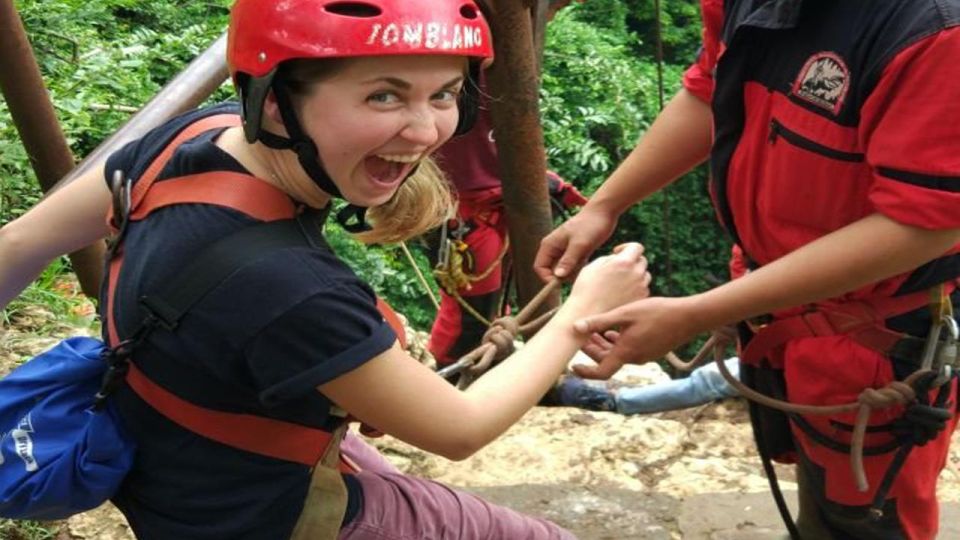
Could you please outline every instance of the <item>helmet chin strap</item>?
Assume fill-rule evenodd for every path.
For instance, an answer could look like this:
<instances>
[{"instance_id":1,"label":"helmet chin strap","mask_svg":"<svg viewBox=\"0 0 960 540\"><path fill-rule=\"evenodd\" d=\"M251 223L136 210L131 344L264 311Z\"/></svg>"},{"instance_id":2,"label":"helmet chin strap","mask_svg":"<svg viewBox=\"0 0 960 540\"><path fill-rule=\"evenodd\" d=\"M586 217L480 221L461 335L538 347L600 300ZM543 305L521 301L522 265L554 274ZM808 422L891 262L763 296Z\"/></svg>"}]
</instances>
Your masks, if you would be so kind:
<instances>
[{"instance_id":1,"label":"helmet chin strap","mask_svg":"<svg viewBox=\"0 0 960 540\"><path fill-rule=\"evenodd\" d=\"M268 147L281 150L290 149L297 155L300 165L315 184L333 197L343 198L342 194L320 163L316 145L303 131L294 111L290 97L283 83L273 85L273 89L284 126L290 138L286 138L261 129L258 135L259 140ZM351 233L367 232L373 228L366 222L366 208L349 203L336 214L336 221L347 231Z\"/></svg>"}]
</instances>

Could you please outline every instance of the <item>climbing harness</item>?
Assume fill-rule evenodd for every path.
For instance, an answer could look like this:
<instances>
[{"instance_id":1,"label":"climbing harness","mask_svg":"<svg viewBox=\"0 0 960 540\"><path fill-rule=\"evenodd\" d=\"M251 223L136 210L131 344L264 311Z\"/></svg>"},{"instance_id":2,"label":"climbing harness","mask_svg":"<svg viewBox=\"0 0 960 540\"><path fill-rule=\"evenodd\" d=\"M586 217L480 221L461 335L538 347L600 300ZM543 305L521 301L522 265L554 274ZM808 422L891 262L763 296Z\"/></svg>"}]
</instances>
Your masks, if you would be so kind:
<instances>
[{"instance_id":1,"label":"climbing harness","mask_svg":"<svg viewBox=\"0 0 960 540\"><path fill-rule=\"evenodd\" d=\"M468 245L464 240L470 229L459 216L456 220L457 227L451 231L448 222L444 222L440 234L440 245L438 251L438 261L433 271L434 276L442 290L457 301L464 310L488 327L493 324L488 318L473 308L463 297L459 291L469 291L473 285L486 279L496 270L501 268L503 261L510 249L509 237L505 238L503 246L494 260L484 270L477 272L472 272L468 269L474 268L474 260Z\"/></svg>"},{"instance_id":2,"label":"climbing harness","mask_svg":"<svg viewBox=\"0 0 960 540\"><path fill-rule=\"evenodd\" d=\"M922 350L920 367L901 381L893 381L883 388L865 388L855 402L828 406L794 404L756 391L733 376L725 366L723 350L734 340L728 331L715 332L690 362L667 358L678 369L690 370L711 353L722 376L746 398L762 406L786 413L795 424L817 442L836 451L850 453L850 465L858 490L867 491L869 487L864 469L863 456L897 452L883 477L870 506L869 515L874 519L882 518L885 498L911 450L936 438L952 415L946 408L952 380L958 376L960 329L954 316L950 295L956 285L947 282L931 290L895 298L880 299L870 303L856 302L832 307L832 311L818 310L752 327L755 334L741 353L741 361L756 365L771 352L792 339L817 336L846 335L858 343L879 352L890 351L905 335L880 327L884 319L922 306L928 298L932 319L931 328ZM871 411L903 405L906 409L900 420L894 422L891 431L897 438L891 443L870 448L863 447ZM857 411L849 446L817 433L800 415L833 415ZM799 536L776 484L775 476L771 476L771 486L785 522L793 537ZM767 457L763 456L768 476L774 473ZM928 403L928 392L939 389L932 403Z\"/></svg>"},{"instance_id":3,"label":"climbing harness","mask_svg":"<svg viewBox=\"0 0 960 540\"><path fill-rule=\"evenodd\" d=\"M292 539L336 538L346 504L346 493L341 474L358 471L340 455L339 444L349 419L344 411L333 410L332 414L343 419L338 426L327 431L260 416L212 410L190 403L154 382L131 361L138 345L153 328L173 330L196 299L192 292L206 290L222 280L256 253L280 247L303 246L318 247L316 229L320 223L315 213L301 212L287 195L265 182L243 173L218 171L156 181L162 169L179 145L207 131L238 126L241 119L235 114L215 114L201 119L182 129L154 160L133 186L116 176L113 206L107 221L115 227L118 235L113 241L108 269L106 319L109 340L115 352L109 357L110 368L97 397L101 403L123 382L158 412L183 428L233 448L314 467L307 500ZM122 340L115 323L115 292L123 262L122 235L129 223L146 219L155 211L177 204L209 204L233 209L264 223L246 228L214 244L191 266L190 279L174 292L141 299L141 305L149 314L144 324L128 338ZM405 332L399 318L386 303L378 299L377 307L405 347Z\"/></svg>"}]
</instances>

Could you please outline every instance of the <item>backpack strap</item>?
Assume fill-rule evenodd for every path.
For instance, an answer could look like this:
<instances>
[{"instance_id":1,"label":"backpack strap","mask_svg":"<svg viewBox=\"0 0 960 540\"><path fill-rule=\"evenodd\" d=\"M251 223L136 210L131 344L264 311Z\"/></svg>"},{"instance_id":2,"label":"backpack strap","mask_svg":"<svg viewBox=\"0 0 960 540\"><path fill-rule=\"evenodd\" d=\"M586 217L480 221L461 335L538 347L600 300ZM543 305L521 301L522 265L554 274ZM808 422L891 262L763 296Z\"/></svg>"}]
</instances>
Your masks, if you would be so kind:
<instances>
[{"instance_id":1,"label":"backpack strap","mask_svg":"<svg viewBox=\"0 0 960 540\"><path fill-rule=\"evenodd\" d=\"M222 412L198 406L178 397L152 381L131 362L126 379L131 388L154 409L184 428L226 445L259 454L313 466L325 453L333 438L333 433L288 422L253 415ZM283 220L248 227L214 243L189 264L161 293L141 299L141 303L148 311L148 320L168 330L175 330L183 316L208 293L240 269L280 249L310 245L296 220Z\"/></svg>"},{"instance_id":2,"label":"backpack strap","mask_svg":"<svg viewBox=\"0 0 960 540\"><path fill-rule=\"evenodd\" d=\"M314 466L336 441L334 434L323 430L259 416L218 411L199 406L182 399L151 380L128 359L133 349L156 327L174 330L183 316L209 292L234 273L258 258L281 248L312 245L292 200L277 188L249 175L224 171L192 175L155 182L157 177L178 146L208 130L239 125L239 117L235 115L215 115L200 120L182 130L149 166L130 194L122 219L124 223L146 219L153 211L177 204L210 204L232 208L264 223L246 228L214 243L177 276L162 293L140 299L149 315L135 332L133 346L120 340L114 317L116 287L123 260L123 251L115 248L109 267L107 287L107 321L108 338L115 351L123 349L122 369L110 369L120 375L125 373L127 384L150 406L181 427L222 444L254 453L310 466ZM404 345L404 330L398 317L386 303L378 299L378 308ZM113 223L116 217L112 208L107 220Z\"/></svg>"}]
</instances>

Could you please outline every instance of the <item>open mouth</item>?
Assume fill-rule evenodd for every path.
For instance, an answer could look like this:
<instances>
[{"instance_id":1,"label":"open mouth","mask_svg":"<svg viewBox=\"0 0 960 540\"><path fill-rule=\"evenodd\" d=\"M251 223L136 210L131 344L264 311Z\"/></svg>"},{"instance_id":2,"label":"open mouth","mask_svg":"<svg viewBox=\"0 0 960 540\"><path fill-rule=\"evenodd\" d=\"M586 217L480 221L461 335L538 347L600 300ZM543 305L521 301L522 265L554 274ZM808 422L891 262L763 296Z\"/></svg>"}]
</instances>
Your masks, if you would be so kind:
<instances>
[{"instance_id":1,"label":"open mouth","mask_svg":"<svg viewBox=\"0 0 960 540\"><path fill-rule=\"evenodd\" d=\"M389 186L397 184L405 178L421 158L422 154L381 154L368 157L365 161L365 168L367 173L376 183Z\"/></svg>"}]
</instances>

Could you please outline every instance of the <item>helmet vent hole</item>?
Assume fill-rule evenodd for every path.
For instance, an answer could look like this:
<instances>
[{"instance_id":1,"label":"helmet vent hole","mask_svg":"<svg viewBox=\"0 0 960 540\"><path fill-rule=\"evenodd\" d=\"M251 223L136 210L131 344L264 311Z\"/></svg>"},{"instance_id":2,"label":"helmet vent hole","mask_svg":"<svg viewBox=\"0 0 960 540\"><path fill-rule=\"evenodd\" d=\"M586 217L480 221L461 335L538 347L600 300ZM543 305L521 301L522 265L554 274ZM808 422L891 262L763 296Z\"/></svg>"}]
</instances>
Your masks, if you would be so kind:
<instances>
[{"instance_id":1,"label":"helmet vent hole","mask_svg":"<svg viewBox=\"0 0 960 540\"><path fill-rule=\"evenodd\" d=\"M335 14L349 17L368 18L376 17L382 14L382 9L375 5L363 2L347 1L337 2L329 4L324 7L325 11Z\"/></svg>"},{"instance_id":2,"label":"helmet vent hole","mask_svg":"<svg viewBox=\"0 0 960 540\"><path fill-rule=\"evenodd\" d=\"M464 18L473 20L478 18L479 16L476 6L468 4L469 5L463 5L460 9L460 13Z\"/></svg>"}]
</instances>

